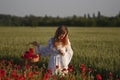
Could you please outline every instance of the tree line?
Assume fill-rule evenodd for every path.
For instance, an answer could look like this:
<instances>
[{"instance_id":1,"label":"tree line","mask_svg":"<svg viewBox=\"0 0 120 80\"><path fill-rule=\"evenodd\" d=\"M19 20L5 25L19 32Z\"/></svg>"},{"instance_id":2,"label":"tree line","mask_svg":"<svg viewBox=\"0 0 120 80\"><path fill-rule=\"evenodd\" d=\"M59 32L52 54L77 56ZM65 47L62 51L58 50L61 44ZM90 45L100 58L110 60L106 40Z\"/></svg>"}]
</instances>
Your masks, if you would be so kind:
<instances>
[{"instance_id":1,"label":"tree line","mask_svg":"<svg viewBox=\"0 0 120 80\"><path fill-rule=\"evenodd\" d=\"M91 17L90 14L84 14L84 16L78 16L74 15L70 17L62 17L56 16L58 17L53 17L45 15L44 17L40 16L36 16L32 15L22 17L13 15L10 15L0 14L0 26L33 26L31 27L40 26L56 26L64 24L64 25L71 26L92 26L107 27L120 27L120 12L115 16L109 17L102 15L98 10L98 13L96 17L94 13Z\"/></svg>"}]
</instances>

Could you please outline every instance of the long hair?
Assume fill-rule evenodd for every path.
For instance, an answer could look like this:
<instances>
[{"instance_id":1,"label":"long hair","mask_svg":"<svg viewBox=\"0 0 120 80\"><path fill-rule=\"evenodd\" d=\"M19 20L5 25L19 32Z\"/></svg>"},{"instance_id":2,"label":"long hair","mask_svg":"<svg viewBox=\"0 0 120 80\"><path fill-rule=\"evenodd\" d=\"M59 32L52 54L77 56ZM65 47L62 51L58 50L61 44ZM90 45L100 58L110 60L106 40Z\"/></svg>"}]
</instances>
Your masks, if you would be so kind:
<instances>
[{"instance_id":1,"label":"long hair","mask_svg":"<svg viewBox=\"0 0 120 80\"><path fill-rule=\"evenodd\" d=\"M62 25L58 27L56 31L54 36L53 43L54 47L57 47L61 41L59 37L61 34L65 34L65 36L62 42L62 46L64 46L68 44L68 31L67 27L66 27L63 25Z\"/></svg>"}]
</instances>

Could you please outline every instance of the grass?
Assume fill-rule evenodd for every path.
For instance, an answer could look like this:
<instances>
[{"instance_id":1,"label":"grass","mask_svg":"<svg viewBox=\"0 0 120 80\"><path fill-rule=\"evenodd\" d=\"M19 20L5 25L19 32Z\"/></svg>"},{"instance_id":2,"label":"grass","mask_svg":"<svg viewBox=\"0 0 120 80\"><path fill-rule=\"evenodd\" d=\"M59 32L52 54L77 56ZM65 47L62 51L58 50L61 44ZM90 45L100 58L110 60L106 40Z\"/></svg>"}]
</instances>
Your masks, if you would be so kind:
<instances>
[{"instance_id":1,"label":"grass","mask_svg":"<svg viewBox=\"0 0 120 80\"><path fill-rule=\"evenodd\" d=\"M76 72L79 68L79 64L83 64L82 63L93 68L98 72L104 74L107 72L111 71L112 72L116 75L120 75L120 36L120 28L108 28L88 27L82 28L84 27L68 27L69 31L69 36L72 46L74 53L71 63L72 64L75 66L76 70ZM16 62L20 62L21 60L20 56L24 51L30 47L34 47L30 45L27 44L30 42L34 41L38 41L40 44L47 45L47 42L50 37L55 35L54 34L56 29L56 27L34 27L36 28L28 27L0 27L0 59L9 59ZM41 56L40 64L45 62L46 64L49 57L46 58L42 57Z\"/></svg>"}]
</instances>

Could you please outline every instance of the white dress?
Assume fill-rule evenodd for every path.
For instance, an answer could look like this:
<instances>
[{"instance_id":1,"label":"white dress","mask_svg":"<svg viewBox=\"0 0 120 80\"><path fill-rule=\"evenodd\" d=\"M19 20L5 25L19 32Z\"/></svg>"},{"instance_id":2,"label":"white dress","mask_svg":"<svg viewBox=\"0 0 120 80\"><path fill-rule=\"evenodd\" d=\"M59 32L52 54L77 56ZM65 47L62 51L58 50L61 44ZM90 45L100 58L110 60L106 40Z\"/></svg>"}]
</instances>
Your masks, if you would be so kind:
<instances>
[{"instance_id":1,"label":"white dress","mask_svg":"<svg viewBox=\"0 0 120 80\"><path fill-rule=\"evenodd\" d=\"M53 47L53 43L51 42L53 42L53 38L50 38L48 41L48 45L46 46L38 45L40 46L36 48L36 52L42 56L46 56L50 54L50 58L48 64L48 69L51 69L52 70L52 74L62 73L62 69L66 68L67 69L73 55L73 50L72 50L70 41L68 39L68 44L64 47L61 46L63 45L59 45L57 48L57 49ZM65 54L63 55L60 54L58 50L63 50ZM58 70L57 68L56 70L56 66L59 66Z\"/></svg>"}]
</instances>

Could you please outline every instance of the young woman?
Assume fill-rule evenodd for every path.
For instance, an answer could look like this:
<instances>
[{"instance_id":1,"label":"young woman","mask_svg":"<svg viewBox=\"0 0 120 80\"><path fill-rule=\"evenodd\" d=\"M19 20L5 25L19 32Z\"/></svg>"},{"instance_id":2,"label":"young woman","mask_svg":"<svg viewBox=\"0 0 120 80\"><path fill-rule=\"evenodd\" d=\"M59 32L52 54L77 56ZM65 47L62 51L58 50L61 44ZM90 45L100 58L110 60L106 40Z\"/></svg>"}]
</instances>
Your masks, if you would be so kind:
<instances>
[{"instance_id":1,"label":"young woman","mask_svg":"<svg viewBox=\"0 0 120 80\"><path fill-rule=\"evenodd\" d=\"M40 45L35 41L31 43L35 46L37 46L36 50L38 54L40 54L42 56L47 56L49 54L51 55L48 63L48 69L51 69L53 75L54 74L59 74L57 73L62 74L68 72L66 71L64 72L61 70L66 69L67 69L73 55L73 51L71 47L71 44L68 37L68 31L67 27L66 27L62 25L63 26L59 26L56 31L54 37L52 37L48 40L48 44L49 45L45 46Z\"/></svg>"}]
</instances>

